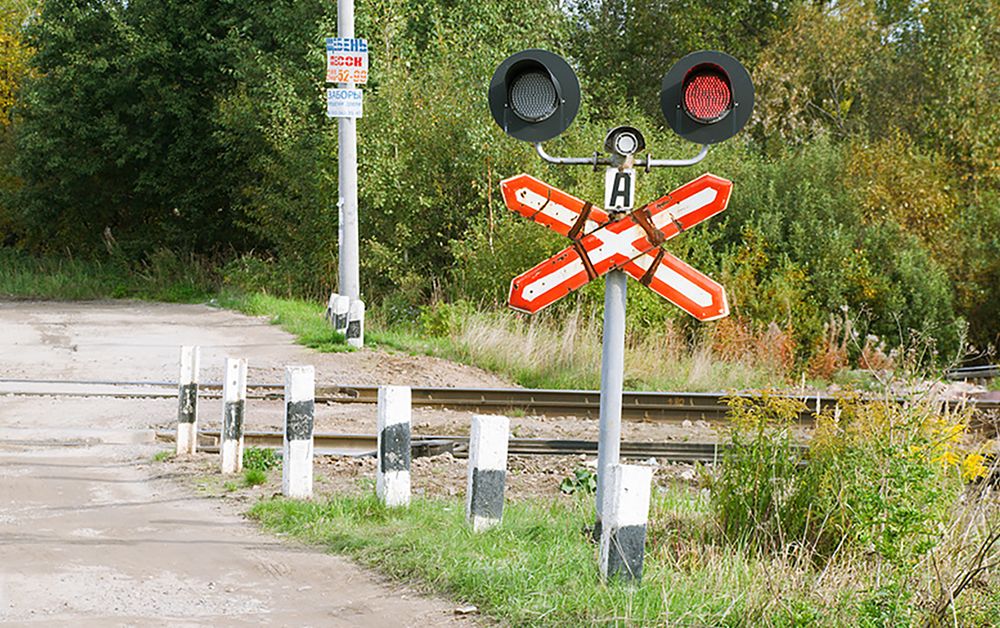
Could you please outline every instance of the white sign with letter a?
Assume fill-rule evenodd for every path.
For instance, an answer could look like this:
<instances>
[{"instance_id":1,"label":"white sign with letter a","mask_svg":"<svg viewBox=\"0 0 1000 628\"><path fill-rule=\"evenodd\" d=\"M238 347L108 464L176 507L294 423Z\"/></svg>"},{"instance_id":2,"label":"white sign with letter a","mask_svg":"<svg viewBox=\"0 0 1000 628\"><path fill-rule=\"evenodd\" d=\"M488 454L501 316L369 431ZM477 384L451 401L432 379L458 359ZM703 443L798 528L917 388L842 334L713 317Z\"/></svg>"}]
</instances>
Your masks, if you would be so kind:
<instances>
[{"instance_id":1,"label":"white sign with letter a","mask_svg":"<svg viewBox=\"0 0 1000 628\"><path fill-rule=\"evenodd\" d=\"M636 172L634 168L619 170L615 168L608 168L606 172L605 193L605 209L609 211L630 211L634 208Z\"/></svg>"}]
</instances>

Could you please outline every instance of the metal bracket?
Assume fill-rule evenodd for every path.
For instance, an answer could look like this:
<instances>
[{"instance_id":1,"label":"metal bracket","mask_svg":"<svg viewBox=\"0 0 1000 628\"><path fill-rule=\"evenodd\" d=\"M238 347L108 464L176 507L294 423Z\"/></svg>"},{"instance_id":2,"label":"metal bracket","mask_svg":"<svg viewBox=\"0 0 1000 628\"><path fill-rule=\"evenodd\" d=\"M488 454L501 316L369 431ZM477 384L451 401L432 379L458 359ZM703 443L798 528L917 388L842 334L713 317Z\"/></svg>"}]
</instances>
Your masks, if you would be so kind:
<instances>
[{"instance_id":1,"label":"metal bracket","mask_svg":"<svg viewBox=\"0 0 1000 628\"><path fill-rule=\"evenodd\" d=\"M592 165L596 173L599 165L609 166L614 165L610 157L599 157L596 151L592 157L581 158L567 157L554 157L546 153L541 143L534 143L537 154L546 162L559 165ZM646 160L636 160L634 166L639 167L644 167L647 172L654 167L682 167L695 165L701 161L708 155L709 145L702 145L700 152L694 158L678 160L656 160L648 153Z\"/></svg>"}]
</instances>

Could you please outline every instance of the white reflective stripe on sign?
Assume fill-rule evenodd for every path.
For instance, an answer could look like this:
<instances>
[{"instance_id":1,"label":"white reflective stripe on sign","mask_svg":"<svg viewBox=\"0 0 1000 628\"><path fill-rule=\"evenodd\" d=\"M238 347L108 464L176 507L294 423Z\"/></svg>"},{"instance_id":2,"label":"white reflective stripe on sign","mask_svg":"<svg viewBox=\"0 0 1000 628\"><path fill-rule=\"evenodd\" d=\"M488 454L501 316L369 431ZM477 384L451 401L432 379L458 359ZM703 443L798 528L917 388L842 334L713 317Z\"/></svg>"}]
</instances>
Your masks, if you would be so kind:
<instances>
[{"instance_id":1,"label":"white reflective stripe on sign","mask_svg":"<svg viewBox=\"0 0 1000 628\"><path fill-rule=\"evenodd\" d=\"M595 267L618 253L631 260L641 255L643 251L636 248L633 243L637 240L645 237L645 233L638 225L634 225L619 234L606 229L594 234L595 238L601 240L602 244L590 251L588 256Z\"/></svg>"},{"instance_id":2,"label":"white reflective stripe on sign","mask_svg":"<svg viewBox=\"0 0 1000 628\"><path fill-rule=\"evenodd\" d=\"M653 216L653 222L655 227L661 230L671 223L671 216L678 220L686 215L710 204L716 199L718 193L715 189L707 188L699 192L675 205L666 209Z\"/></svg>"},{"instance_id":3,"label":"white reflective stripe on sign","mask_svg":"<svg viewBox=\"0 0 1000 628\"><path fill-rule=\"evenodd\" d=\"M521 188L516 193L517 198L522 204L537 210L544 208L540 213L548 216L570 228L573 226L579 216L579 212L565 207L527 188ZM596 229L601 225L589 218L582 233L586 234Z\"/></svg>"},{"instance_id":4,"label":"white reflective stripe on sign","mask_svg":"<svg viewBox=\"0 0 1000 628\"><path fill-rule=\"evenodd\" d=\"M577 258L562 267L526 286L522 293L524 301L531 302L543 295L551 289L566 281L575 275L580 272L586 272L581 260Z\"/></svg>"},{"instance_id":5,"label":"white reflective stripe on sign","mask_svg":"<svg viewBox=\"0 0 1000 628\"><path fill-rule=\"evenodd\" d=\"M660 264L653 275L699 306L707 307L713 304L712 294L675 271L665 265ZM635 260L634 261L644 272L648 270L654 258L651 254Z\"/></svg>"}]
</instances>

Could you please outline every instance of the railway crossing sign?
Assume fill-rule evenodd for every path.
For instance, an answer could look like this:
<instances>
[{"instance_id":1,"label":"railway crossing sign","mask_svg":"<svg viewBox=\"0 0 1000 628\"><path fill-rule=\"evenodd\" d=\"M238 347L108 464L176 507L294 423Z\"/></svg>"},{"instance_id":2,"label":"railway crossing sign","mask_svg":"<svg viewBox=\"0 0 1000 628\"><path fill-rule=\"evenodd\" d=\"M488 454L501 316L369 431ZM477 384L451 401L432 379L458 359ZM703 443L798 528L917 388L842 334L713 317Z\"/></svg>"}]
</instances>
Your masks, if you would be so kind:
<instances>
[{"instance_id":1,"label":"railway crossing sign","mask_svg":"<svg viewBox=\"0 0 1000 628\"><path fill-rule=\"evenodd\" d=\"M607 212L523 173L503 181L501 187L507 208L574 240L572 245L515 278L510 286L509 305L517 310L533 314L612 269L621 270L702 321L714 320L728 315L728 305L724 287L662 249L660 245L685 230L723 211L727 206L732 186L732 182L710 174L702 175L658 200L614 218Z\"/></svg>"}]
</instances>

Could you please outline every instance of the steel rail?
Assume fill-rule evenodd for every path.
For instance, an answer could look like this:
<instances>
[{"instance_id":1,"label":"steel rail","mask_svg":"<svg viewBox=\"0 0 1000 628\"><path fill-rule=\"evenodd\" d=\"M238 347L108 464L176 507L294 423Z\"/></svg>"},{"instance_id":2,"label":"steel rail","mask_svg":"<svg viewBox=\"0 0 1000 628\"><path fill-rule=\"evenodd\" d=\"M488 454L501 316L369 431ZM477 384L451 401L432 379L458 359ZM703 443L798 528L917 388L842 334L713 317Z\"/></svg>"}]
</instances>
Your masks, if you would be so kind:
<instances>
[{"instance_id":1,"label":"steel rail","mask_svg":"<svg viewBox=\"0 0 1000 628\"><path fill-rule=\"evenodd\" d=\"M668 462L683 463L714 463L723 457L726 446L718 443L672 442L642 442L622 441L620 450L623 458L644 460L654 458ZM564 456L597 455L598 441L521 438L510 438L508 442L508 455L559 455ZM317 455L374 456L377 448L377 435L316 433L313 438L314 451ZM467 458L469 437L460 436L412 435L412 451L414 457L431 456L449 452L457 458ZM283 444L283 434L276 432L248 432L244 434L245 446L279 449ZM220 431L199 431L199 450L217 454L219 447ZM173 432L160 431L156 434L160 440L168 441L174 438Z\"/></svg>"},{"instance_id":2,"label":"steel rail","mask_svg":"<svg viewBox=\"0 0 1000 628\"><path fill-rule=\"evenodd\" d=\"M575 390L443 388L432 387L411 387L413 407L432 407L506 414L516 412L598 418L601 394L597 391ZM622 418L632 421L697 421L718 422L726 420L730 409L725 399L748 393L691 393L627 391L623 393ZM110 382L106 381L21 379L0 378L0 395L153 398L177 397L175 382ZM378 386L333 386L320 384L315 389L315 402L321 404L377 404ZM810 425L818 411L834 409L839 401L836 397L824 396L786 395L803 403L798 421ZM130 387L128 391L38 390L3 390L3 383L81 386ZM283 400L283 384L251 383L248 387L248 399L265 400ZM995 416L1000 413L1000 402L969 399L944 402L947 412L966 405L973 405L983 414ZM198 386L204 398L218 398L221 394L221 383L205 383Z\"/></svg>"}]
</instances>

